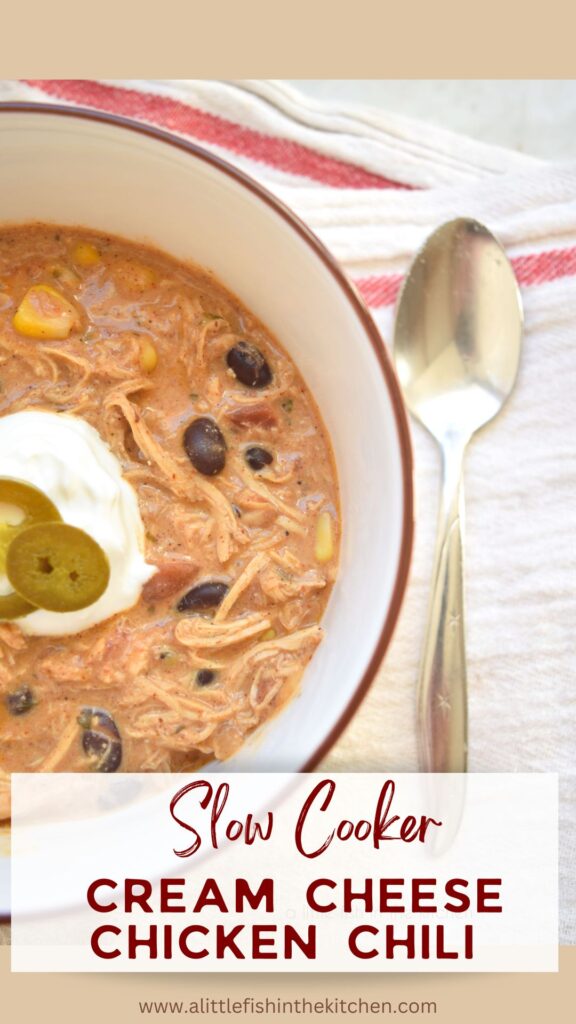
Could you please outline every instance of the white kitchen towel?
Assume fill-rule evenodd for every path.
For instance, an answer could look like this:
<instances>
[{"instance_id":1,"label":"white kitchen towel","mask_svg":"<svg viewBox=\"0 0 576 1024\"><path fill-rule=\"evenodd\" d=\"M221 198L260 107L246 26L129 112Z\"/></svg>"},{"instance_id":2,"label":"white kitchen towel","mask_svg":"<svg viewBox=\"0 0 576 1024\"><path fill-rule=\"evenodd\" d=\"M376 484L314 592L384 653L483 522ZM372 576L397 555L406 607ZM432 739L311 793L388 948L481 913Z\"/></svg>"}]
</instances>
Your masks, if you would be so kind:
<instances>
[{"instance_id":1,"label":"white kitchen towel","mask_svg":"<svg viewBox=\"0 0 576 1024\"><path fill-rule=\"evenodd\" d=\"M522 289L526 321L524 352L518 385L504 412L475 439L466 461L466 579L470 712L470 769L480 771L558 771L561 775L561 941L576 943L576 795L574 787L576 680L574 648L576 560L576 436L574 410L576 398L576 162L552 163L485 144L387 113L314 103L283 83L268 81L60 81L1 82L0 99L59 102L90 106L144 120L190 138L243 168L285 201L320 237L356 283L387 340L391 339L393 307L403 272L427 235L442 222L460 215L475 216L497 234L511 257ZM399 625L379 677L358 714L324 764L333 770L416 770L414 695L431 576L439 477L438 455L430 438L415 424L416 539L411 577Z\"/></svg>"}]
</instances>

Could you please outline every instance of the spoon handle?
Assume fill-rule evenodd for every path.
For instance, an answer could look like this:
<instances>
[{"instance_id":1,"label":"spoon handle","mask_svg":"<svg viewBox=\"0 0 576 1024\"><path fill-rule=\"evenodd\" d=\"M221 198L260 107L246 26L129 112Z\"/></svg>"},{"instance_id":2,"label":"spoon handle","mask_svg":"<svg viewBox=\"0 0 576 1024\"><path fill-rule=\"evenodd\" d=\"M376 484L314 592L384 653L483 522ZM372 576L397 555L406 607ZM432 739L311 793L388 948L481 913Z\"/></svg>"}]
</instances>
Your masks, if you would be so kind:
<instances>
[{"instance_id":1,"label":"spoon handle","mask_svg":"<svg viewBox=\"0 0 576 1024\"><path fill-rule=\"evenodd\" d=\"M421 769L430 772L465 772L467 765L467 693L463 585L463 502L462 469L465 444L459 442L443 446L443 482L433 580L426 637L418 688L418 710Z\"/></svg>"}]
</instances>

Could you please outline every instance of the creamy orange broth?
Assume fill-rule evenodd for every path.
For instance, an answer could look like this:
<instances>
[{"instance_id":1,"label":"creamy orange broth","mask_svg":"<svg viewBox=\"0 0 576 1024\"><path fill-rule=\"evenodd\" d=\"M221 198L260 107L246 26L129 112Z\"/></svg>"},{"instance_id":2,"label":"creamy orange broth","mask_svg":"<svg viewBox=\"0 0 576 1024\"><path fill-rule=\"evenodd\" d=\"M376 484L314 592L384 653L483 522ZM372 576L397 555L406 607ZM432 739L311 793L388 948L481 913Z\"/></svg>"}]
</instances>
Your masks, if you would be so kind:
<instances>
[{"instance_id":1,"label":"creamy orange broth","mask_svg":"<svg viewBox=\"0 0 576 1024\"><path fill-rule=\"evenodd\" d=\"M35 408L72 413L95 427L121 463L123 474L135 490L146 533L145 560L160 567L133 608L75 636L25 637L17 621L0 623L0 777L5 787L10 771L94 770L153 771L192 768L210 757L226 758L239 749L250 732L289 699L322 636L319 624L336 573L339 527L337 484L330 444L311 394L283 348L244 306L209 274L150 249L90 232L35 225L0 231L0 416ZM79 322L66 340L41 340L20 335L11 322L25 292L34 284L49 284L76 307ZM185 448L184 432L199 417L215 422L225 446L220 472L198 471ZM263 359L257 383L243 383L229 364L254 354L240 342L255 346ZM92 757L86 735L89 724L102 747L111 742L117 749L113 758ZM211 607L199 607L194 593L211 597ZM219 585L196 592L200 584Z\"/></svg>"}]
</instances>

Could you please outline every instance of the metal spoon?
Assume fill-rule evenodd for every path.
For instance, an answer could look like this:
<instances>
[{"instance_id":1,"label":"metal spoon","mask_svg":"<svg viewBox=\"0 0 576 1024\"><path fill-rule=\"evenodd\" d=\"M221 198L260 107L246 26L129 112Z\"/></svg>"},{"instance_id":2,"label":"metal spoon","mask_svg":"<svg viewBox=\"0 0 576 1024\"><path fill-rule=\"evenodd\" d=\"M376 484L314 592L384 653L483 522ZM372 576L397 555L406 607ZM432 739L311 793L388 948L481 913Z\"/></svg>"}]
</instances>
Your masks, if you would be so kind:
<instances>
[{"instance_id":1,"label":"metal spoon","mask_svg":"<svg viewBox=\"0 0 576 1024\"><path fill-rule=\"evenodd\" d=\"M418 719L421 769L430 772L465 772L467 764L467 700L462 551L463 504L462 473L464 452L473 434L497 415L514 387L520 360L523 320L521 297L511 266L500 244L482 224L464 217L445 224L432 234L415 258L401 291L395 324L394 359L409 408L438 442L442 455L443 481L429 618L418 686Z\"/></svg>"}]
</instances>

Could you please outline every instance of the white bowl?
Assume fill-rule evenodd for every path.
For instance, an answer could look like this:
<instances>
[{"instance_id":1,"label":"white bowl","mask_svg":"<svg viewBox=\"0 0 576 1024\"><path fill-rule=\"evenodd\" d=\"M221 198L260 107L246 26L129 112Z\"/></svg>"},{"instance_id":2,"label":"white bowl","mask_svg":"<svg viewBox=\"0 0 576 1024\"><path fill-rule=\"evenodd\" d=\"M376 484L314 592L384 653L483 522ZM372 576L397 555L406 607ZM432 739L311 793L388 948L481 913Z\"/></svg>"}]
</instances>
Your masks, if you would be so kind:
<instances>
[{"instance_id":1,"label":"white bowl","mask_svg":"<svg viewBox=\"0 0 576 1024\"><path fill-rule=\"evenodd\" d=\"M393 633L405 587L411 552L413 526L411 449L406 415L396 378L374 323L356 293L322 245L294 215L255 182L208 153L176 137L136 123L90 111L46 106L0 104L0 225L37 221L88 227L153 244L179 258L192 260L213 271L276 335L297 364L316 399L333 444L339 476L344 529L340 571L323 623L327 635L305 674L300 695L225 767L247 771L308 770L318 763L343 730L374 677Z\"/></svg>"}]
</instances>

